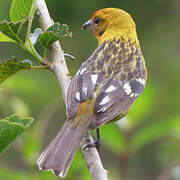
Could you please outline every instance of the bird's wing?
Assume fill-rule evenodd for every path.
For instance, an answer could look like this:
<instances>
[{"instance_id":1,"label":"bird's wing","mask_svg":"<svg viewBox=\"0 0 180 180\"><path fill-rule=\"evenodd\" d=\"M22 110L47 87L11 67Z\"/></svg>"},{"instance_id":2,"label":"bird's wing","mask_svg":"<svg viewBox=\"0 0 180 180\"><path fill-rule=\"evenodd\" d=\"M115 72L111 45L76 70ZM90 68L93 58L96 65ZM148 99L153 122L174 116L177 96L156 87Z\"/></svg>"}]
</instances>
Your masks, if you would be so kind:
<instances>
[{"instance_id":1,"label":"bird's wing","mask_svg":"<svg viewBox=\"0 0 180 180\"><path fill-rule=\"evenodd\" d=\"M132 48L133 56L132 53L125 53L126 51L129 52L129 49L119 49L117 44L112 43L106 44L97 48L90 58L82 65L76 75L73 79L69 88L68 96L67 101L67 114L69 118L75 117L78 108L78 104L87 100L91 98L94 103L94 110L96 117L96 121L92 123L91 129L94 129L118 116L118 115L126 113L129 108L134 102L137 97L141 94L144 88L146 79L146 73L144 68L143 57L141 52L134 47ZM118 57L113 58L110 54L113 50L116 51L116 56L118 53ZM135 63L133 66L130 64ZM117 62L117 58L119 59Z\"/></svg>"},{"instance_id":2,"label":"bird's wing","mask_svg":"<svg viewBox=\"0 0 180 180\"><path fill-rule=\"evenodd\" d=\"M121 83L118 79L114 78L112 79L111 77L106 80L106 81L103 86L100 90L97 96L94 107L95 112L96 116L96 122L92 122L91 129L93 129L97 128L107 122L110 121L119 115L123 116L124 115L125 115L128 110L132 105L135 101L137 97L141 94L144 88L144 84L138 80L137 79L133 79L133 80Z\"/></svg>"},{"instance_id":3,"label":"bird's wing","mask_svg":"<svg viewBox=\"0 0 180 180\"><path fill-rule=\"evenodd\" d=\"M75 76L72 81L70 86L68 95L67 112L69 118L75 117L78 105L78 104L87 100L91 98L94 100L94 110L96 117L96 121L92 124L91 128L93 129L98 127L103 124L111 120L117 116L121 114L125 114L129 107L133 104L136 99L142 92L144 88L145 84L138 79L133 79L130 81L125 81L122 83L119 79L110 77L102 83L102 78L105 77L101 74L93 74L89 71L87 71L82 74Z\"/></svg>"},{"instance_id":4,"label":"bird's wing","mask_svg":"<svg viewBox=\"0 0 180 180\"><path fill-rule=\"evenodd\" d=\"M86 68L82 65L79 71L75 76L71 82L68 92L67 99L67 115L69 119L73 118L76 115L78 104L87 100L91 98L95 88L95 84L93 82L93 76L91 72ZM85 63L84 64L85 66Z\"/></svg>"},{"instance_id":5,"label":"bird's wing","mask_svg":"<svg viewBox=\"0 0 180 180\"><path fill-rule=\"evenodd\" d=\"M104 46L104 43L102 46L97 48L94 52L88 59L88 60L83 63L73 79L72 80L69 87L67 97L66 110L67 108L67 115L70 120L72 118L77 115L76 114L78 106L78 104L85 101L89 99L93 96L96 85L96 84L101 83L104 75L103 73L96 74L98 73L93 72L92 68L96 67L95 63L94 63L97 58L98 52L99 54L102 50Z\"/></svg>"}]
</instances>

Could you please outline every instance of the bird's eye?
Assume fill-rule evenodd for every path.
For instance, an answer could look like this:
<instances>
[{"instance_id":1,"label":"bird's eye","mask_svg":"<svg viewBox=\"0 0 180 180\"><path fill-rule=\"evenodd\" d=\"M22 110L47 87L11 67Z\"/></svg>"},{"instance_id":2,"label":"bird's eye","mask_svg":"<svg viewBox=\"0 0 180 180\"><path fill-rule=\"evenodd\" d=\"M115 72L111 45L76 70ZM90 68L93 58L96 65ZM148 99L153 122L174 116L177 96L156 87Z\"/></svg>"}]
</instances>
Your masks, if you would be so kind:
<instances>
[{"instance_id":1,"label":"bird's eye","mask_svg":"<svg viewBox=\"0 0 180 180\"><path fill-rule=\"evenodd\" d=\"M95 24L99 24L100 22L100 18L99 17L95 17L94 22Z\"/></svg>"}]
</instances>

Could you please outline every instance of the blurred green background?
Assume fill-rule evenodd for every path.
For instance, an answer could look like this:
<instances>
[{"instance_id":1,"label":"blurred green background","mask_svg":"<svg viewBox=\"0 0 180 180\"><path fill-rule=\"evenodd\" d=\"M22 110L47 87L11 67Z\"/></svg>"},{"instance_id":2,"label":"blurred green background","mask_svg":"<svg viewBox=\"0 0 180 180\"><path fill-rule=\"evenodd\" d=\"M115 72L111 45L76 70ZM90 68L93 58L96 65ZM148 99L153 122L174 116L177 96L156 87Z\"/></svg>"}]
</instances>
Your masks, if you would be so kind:
<instances>
[{"instance_id":1,"label":"blurred green background","mask_svg":"<svg viewBox=\"0 0 180 180\"><path fill-rule=\"evenodd\" d=\"M71 73L74 75L83 61L87 59L97 46L97 42L90 31L86 32L81 30L82 24L91 17L92 13L98 9L106 7L115 7L123 9L129 12L133 17L136 23L138 35L148 70L148 82L145 90L142 95L138 99L128 116L117 123L107 125L101 128L101 137L102 143L100 154L104 167L108 170L109 180L180 180L180 79L180 0L116 0L112 1L108 0L78 0L74 1L70 0L52 0L47 2L48 8L53 19L57 22L68 24L73 34L72 38L62 40L61 44L65 53L69 53L76 57L75 61L66 58L67 63ZM17 138L8 150L1 155L0 160L0 180L56 180L60 177L54 177L51 172L40 172L37 170L36 161L42 150L56 134L66 119L65 107L58 84L53 74L45 70L37 71L25 71L13 76L4 82L1 87L4 91L0 93L0 119L12 114L17 113L23 116L31 116L35 119L32 126L25 131L21 136ZM68 180L87 180L91 178L86 166L81 151L78 151L66 178ZM36 63L31 56L30 56L17 45L9 43L0 43L0 59L2 60L15 55L19 60L30 59L35 65ZM0 20L9 19L8 14L11 2L11 0L0 0ZM33 24L34 28L39 27L37 17Z\"/></svg>"}]
</instances>

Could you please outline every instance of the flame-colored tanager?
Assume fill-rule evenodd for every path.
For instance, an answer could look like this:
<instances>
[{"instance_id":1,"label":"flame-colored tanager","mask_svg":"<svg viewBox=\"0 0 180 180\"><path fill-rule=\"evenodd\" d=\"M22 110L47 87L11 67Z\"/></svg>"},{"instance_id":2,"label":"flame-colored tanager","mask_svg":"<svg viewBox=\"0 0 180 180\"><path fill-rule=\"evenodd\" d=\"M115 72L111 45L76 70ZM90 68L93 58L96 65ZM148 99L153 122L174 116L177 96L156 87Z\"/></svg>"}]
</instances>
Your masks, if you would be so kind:
<instances>
[{"instance_id":1,"label":"flame-colored tanager","mask_svg":"<svg viewBox=\"0 0 180 180\"><path fill-rule=\"evenodd\" d=\"M99 43L92 55L84 62L70 84L67 97L67 115L68 119L63 127L56 137L42 153L38 161L38 166L40 170L52 170L54 174L64 177L66 174L83 137L90 130L97 129L104 124L114 120L119 119L126 115L129 109L144 89L147 76L145 64L143 56L136 32L136 26L131 16L126 12L120 9L114 8L105 8L95 12L92 18L83 25L83 29L88 29L92 30Z\"/></svg>"}]
</instances>

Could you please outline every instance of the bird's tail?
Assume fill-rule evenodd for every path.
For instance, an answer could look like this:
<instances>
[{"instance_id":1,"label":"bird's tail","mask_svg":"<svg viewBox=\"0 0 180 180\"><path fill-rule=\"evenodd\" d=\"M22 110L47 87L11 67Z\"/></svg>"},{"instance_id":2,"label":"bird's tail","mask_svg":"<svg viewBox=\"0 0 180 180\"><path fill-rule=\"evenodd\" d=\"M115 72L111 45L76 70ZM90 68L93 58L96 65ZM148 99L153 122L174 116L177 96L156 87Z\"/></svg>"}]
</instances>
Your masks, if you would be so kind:
<instances>
[{"instance_id":1,"label":"bird's tail","mask_svg":"<svg viewBox=\"0 0 180 180\"><path fill-rule=\"evenodd\" d=\"M81 118L76 117L76 118L71 120L67 120L65 124L61 130L48 146L46 148L42 153L37 162L39 170L51 170L56 176L65 177L68 170L75 154L79 147L82 139L88 131L88 130L91 120L87 116L85 117L79 117Z\"/></svg>"}]
</instances>

